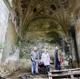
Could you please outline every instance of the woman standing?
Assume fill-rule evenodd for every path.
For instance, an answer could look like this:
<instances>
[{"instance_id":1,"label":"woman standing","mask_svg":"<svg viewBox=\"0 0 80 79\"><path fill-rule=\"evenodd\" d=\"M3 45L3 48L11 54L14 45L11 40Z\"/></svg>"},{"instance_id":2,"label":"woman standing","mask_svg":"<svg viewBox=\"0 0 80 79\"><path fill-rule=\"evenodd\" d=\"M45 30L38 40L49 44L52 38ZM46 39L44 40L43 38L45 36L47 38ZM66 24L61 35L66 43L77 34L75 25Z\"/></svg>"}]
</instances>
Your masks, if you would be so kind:
<instances>
[{"instance_id":1,"label":"woman standing","mask_svg":"<svg viewBox=\"0 0 80 79\"><path fill-rule=\"evenodd\" d=\"M42 62L44 63L45 68L45 72L47 75L50 70L50 57L48 52L46 48L45 48L42 54L41 61Z\"/></svg>"},{"instance_id":2,"label":"woman standing","mask_svg":"<svg viewBox=\"0 0 80 79\"><path fill-rule=\"evenodd\" d=\"M55 55L54 59L55 69L57 70L61 70L61 66L59 58L58 49L58 47L56 47L55 50L54 55L55 53L54 57Z\"/></svg>"}]
</instances>

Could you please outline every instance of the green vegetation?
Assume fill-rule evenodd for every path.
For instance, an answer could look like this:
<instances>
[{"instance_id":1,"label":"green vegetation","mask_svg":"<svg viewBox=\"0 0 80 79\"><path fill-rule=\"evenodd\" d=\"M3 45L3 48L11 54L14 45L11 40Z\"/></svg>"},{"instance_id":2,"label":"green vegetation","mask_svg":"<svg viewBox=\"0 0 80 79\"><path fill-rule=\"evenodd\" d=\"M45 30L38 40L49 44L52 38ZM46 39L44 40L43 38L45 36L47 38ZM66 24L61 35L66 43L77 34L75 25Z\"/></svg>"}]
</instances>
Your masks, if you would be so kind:
<instances>
[{"instance_id":1,"label":"green vegetation","mask_svg":"<svg viewBox=\"0 0 80 79\"><path fill-rule=\"evenodd\" d=\"M22 16L23 19L21 19L22 23L22 24L20 28L21 32L21 36L17 39L20 40L17 42L21 43L19 45L21 49L21 53L23 53L25 57L26 52L27 54L30 53L30 48L36 45L38 45L38 43L45 44L43 43L53 44L53 45L57 43L58 45L62 45L60 44L61 42L61 40L65 40L68 44L68 41L67 41L69 38L69 31L68 33L71 23L72 19L73 19L72 15L74 14L75 0L64 1L62 0L38 0L40 1L34 0L35 1L31 0L28 3L28 7L26 4L27 10L25 11L25 15Z\"/></svg>"}]
</instances>

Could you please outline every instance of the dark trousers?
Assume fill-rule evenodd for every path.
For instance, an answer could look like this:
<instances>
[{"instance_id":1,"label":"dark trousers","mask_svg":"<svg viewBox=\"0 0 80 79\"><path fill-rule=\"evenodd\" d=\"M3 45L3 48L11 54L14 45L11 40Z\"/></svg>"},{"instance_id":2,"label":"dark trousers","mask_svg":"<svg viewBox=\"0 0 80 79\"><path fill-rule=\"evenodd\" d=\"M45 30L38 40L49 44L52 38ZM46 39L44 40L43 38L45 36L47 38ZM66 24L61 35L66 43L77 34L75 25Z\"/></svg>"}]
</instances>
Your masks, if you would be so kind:
<instances>
[{"instance_id":1,"label":"dark trousers","mask_svg":"<svg viewBox=\"0 0 80 79\"><path fill-rule=\"evenodd\" d=\"M58 65L55 65L55 69L57 70L61 70L61 68L60 64L56 64Z\"/></svg>"},{"instance_id":2,"label":"dark trousers","mask_svg":"<svg viewBox=\"0 0 80 79\"><path fill-rule=\"evenodd\" d=\"M46 65L45 68L45 74L49 74L48 73L50 70L50 65Z\"/></svg>"}]
</instances>

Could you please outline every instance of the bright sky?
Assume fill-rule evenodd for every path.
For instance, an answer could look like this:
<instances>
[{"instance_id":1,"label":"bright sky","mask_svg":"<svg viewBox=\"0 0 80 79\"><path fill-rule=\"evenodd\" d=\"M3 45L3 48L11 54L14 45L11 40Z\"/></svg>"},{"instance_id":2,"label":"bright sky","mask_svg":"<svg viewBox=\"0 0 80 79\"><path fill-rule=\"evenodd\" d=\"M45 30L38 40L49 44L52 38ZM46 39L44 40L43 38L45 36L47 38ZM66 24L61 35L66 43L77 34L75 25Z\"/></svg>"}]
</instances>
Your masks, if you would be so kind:
<instances>
[{"instance_id":1,"label":"bright sky","mask_svg":"<svg viewBox=\"0 0 80 79\"><path fill-rule=\"evenodd\" d=\"M0 43L3 43L5 39L5 36L8 24L8 20L9 12L5 4L4 4L3 0L0 0Z\"/></svg>"}]
</instances>

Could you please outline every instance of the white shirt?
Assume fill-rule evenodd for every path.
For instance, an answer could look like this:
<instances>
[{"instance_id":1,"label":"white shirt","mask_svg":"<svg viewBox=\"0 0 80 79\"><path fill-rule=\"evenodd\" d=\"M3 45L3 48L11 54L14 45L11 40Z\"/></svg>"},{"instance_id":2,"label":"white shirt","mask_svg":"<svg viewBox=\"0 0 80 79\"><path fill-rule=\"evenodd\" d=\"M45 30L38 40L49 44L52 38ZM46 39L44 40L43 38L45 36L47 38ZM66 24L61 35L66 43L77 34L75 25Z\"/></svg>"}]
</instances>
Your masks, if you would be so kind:
<instances>
[{"instance_id":1,"label":"white shirt","mask_svg":"<svg viewBox=\"0 0 80 79\"><path fill-rule=\"evenodd\" d=\"M50 57L48 53L47 52L43 52L45 53L42 53L41 61L43 62L45 66L48 65L50 65Z\"/></svg>"}]
</instances>

